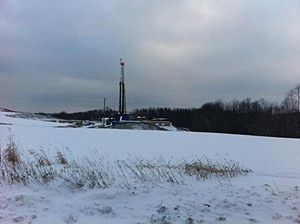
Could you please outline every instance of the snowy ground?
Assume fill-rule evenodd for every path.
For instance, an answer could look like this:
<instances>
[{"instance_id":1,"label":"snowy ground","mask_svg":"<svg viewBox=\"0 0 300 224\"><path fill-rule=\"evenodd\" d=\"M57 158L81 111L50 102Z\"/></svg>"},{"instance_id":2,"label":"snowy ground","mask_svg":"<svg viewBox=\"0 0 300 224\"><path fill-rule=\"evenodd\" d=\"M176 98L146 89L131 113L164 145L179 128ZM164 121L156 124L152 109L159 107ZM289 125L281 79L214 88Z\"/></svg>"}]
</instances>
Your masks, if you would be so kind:
<instances>
[{"instance_id":1,"label":"snowy ground","mask_svg":"<svg viewBox=\"0 0 300 224\"><path fill-rule=\"evenodd\" d=\"M190 158L206 156L216 160L223 159L232 159L253 170L250 174L229 179L211 179L203 181L189 180L186 185L163 183L145 185L138 183L130 189L122 188L118 185L103 189L81 190L77 189L71 190L58 182L52 182L46 185L8 186L2 182L0 186L0 223L240 223L300 223L300 139L272 138L202 133L129 130L90 129L82 128L61 128L62 124L37 120L24 119L4 116L9 112L0 112L0 127L1 149L6 148L7 138L11 133L18 145L23 151L43 149L50 155L58 150L70 152L74 158L92 157L95 150L102 154L108 155L112 160L131 158L136 157L150 159L161 157L168 161L177 161Z\"/></svg>"}]
</instances>

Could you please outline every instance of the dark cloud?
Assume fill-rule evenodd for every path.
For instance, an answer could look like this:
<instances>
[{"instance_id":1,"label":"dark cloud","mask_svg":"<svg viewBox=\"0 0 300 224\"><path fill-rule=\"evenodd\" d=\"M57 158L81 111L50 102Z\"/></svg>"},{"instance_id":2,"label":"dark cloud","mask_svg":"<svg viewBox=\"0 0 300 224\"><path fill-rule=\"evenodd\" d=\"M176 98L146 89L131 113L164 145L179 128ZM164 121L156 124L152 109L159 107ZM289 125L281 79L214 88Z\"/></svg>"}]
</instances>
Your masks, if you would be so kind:
<instances>
[{"instance_id":1,"label":"dark cloud","mask_svg":"<svg viewBox=\"0 0 300 224\"><path fill-rule=\"evenodd\" d=\"M276 1L199 1L195 0L181 1L142 1L138 0L122 1L23 1L0 1L0 89L1 105L27 111L72 111L98 108L102 106L102 98L107 97L109 106L116 109L118 101L119 58L124 57L125 66L128 108L165 106L172 107L197 107L208 101L219 99L227 101L249 97L256 99L263 97L272 101L281 101L286 91L299 82L300 22L300 4L298 0Z\"/></svg>"}]
</instances>

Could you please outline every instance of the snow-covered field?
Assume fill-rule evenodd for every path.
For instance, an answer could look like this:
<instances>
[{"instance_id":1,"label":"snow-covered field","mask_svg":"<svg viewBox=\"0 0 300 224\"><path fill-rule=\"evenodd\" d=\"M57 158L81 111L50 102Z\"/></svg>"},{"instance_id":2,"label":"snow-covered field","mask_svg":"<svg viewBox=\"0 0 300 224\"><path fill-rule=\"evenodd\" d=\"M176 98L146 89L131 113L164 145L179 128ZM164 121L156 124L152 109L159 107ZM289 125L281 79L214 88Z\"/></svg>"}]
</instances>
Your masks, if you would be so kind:
<instances>
[{"instance_id":1,"label":"snow-covered field","mask_svg":"<svg viewBox=\"0 0 300 224\"><path fill-rule=\"evenodd\" d=\"M0 223L131 223L271 223L300 223L300 139L273 138L205 133L128 130L73 128L61 128L62 124L38 120L16 118L5 116L12 113L1 111L0 116L0 126L1 150L5 149L9 135L13 135L14 140L22 151L43 149L50 156L58 151L66 151L76 158L93 157L95 152L108 156L113 161L129 158L141 158L150 159L163 157L167 161L176 162L183 159L208 157L214 160L231 159L238 162L243 166L252 169L252 173L231 178L214 178L198 181L190 178L185 184L158 183L146 185L137 182L131 189L123 188L117 184L104 189L71 189L56 181L43 185L33 184L27 186L0 184Z\"/></svg>"}]
</instances>

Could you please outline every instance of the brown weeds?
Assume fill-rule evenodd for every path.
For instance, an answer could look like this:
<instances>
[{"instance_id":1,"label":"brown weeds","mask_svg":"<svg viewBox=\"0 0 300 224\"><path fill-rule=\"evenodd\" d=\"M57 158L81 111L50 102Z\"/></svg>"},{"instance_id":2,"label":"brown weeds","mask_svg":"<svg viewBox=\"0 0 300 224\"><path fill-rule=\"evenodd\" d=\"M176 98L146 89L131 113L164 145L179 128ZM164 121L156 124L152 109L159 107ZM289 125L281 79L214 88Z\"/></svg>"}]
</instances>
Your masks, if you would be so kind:
<instances>
[{"instance_id":1,"label":"brown weeds","mask_svg":"<svg viewBox=\"0 0 300 224\"><path fill-rule=\"evenodd\" d=\"M129 189L137 183L140 183L146 186L162 183L181 184L186 184L186 178L194 177L198 180L202 180L216 176L219 180L220 177L227 178L233 177L251 172L250 169L243 168L236 162L232 160L214 161L206 157L200 159L196 158L192 160L174 163L166 160L162 157L157 159L149 160L137 158L132 159L120 160L113 162L106 156L100 156L97 151L94 152L93 159L85 158L78 160L72 159L68 159L67 155L59 151L53 159L42 149L38 151L31 150L21 155L12 135L8 139L7 147L3 153L0 165L0 183L4 182L10 185L16 183L24 185L33 183L44 184L54 180L60 181L70 188L82 189L83 188L106 188L116 184Z\"/></svg>"}]
</instances>

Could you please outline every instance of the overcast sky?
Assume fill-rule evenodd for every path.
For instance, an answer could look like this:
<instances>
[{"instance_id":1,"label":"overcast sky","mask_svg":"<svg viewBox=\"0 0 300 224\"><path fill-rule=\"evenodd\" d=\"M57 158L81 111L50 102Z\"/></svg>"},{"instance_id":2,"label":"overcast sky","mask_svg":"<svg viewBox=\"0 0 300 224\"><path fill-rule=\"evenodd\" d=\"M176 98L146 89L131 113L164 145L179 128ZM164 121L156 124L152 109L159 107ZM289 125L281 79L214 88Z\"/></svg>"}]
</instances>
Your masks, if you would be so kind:
<instances>
[{"instance_id":1,"label":"overcast sky","mask_svg":"<svg viewBox=\"0 0 300 224\"><path fill-rule=\"evenodd\" d=\"M107 98L107 106L118 109L118 92L120 72L119 58L123 58L125 62L127 109L149 107L199 107L204 103L221 99L225 102L249 97L253 100L264 98L269 101L281 102L287 92L300 82L300 0L219 0L135 0L79 1L0 0L0 107L33 112L79 111L102 108L103 98Z\"/></svg>"}]
</instances>

